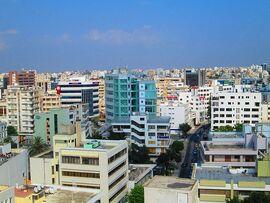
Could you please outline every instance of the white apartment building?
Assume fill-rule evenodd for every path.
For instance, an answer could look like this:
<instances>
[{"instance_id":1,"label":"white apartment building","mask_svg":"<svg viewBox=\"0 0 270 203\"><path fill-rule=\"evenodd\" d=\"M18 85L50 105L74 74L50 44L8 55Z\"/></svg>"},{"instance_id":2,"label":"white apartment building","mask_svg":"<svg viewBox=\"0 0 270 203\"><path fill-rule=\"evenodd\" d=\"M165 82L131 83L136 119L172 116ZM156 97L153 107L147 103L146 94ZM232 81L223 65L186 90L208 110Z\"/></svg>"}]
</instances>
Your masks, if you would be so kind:
<instances>
[{"instance_id":1,"label":"white apartment building","mask_svg":"<svg viewBox=\"0 0 270 203\"><path fill-rule=\"evenodd\" d=\"M131 115L130 122L130 129L131 133L130 134L131 142L141 146L145 145L148 148L150 157L151 156L158 156L162 153L165 153L166 149L168 149L170 144L170 117L165 117L150 116L146 114L139 114L133 113L135 114Z\"/></svg>"},{"instance_id":2,"label":"white apartment building","mask_svg":"<svg viewBox=\"0 0 270 203\"><path fill-rule=\"evenodd\" d=\"M34 87L22 86L8 86L7 93L7 124L15 127L19 135L25 137L29 140L32 136L34 132L34 115L35 113L40 111L40 100L39 102L40 96L40 89Z\"/></svg>"},{"instance_id":3,"label":"white apartment building","mask_svg":"<svg viewBox=\"0 0 270 203\"><path fill-rule=\"evenodd\" d=\"M178 99L179 102L184 104L188 104L190 109L190 115L191 119L194 119L194 124L198 125L199 124L206 122L206 121L208 117L207 113L212 92L213 92L213 87L203 86L201 87L193 87L188 91L183 92L179 92Z\"/></svg>"},{"instance_id":4,"label":"white apartment building","mask_svg":"<svg viewBox=\"0 0 270 203\"><path fill-rule=\"evenodd\" d=\"M236 89L232 92L224 92L214 93L212 97L211 120L211 129L213 130L219 127L228 125L233 126L238 123L250 124L254 126L257 123L261 121L261 93L257 92L247 92Z\"/></svg>"},{"instance_id":5,"label":"white apartment building","mask_svg":"<svg viewBox=\"0 0 270 203\"><path fill-rule=\"evenodd\" d=\"M46 183L46 184L50 183L65 186L74 186L84 188L100 189L103 193L101 200L101 203L118 202L124 198L128 190L128 143L124 140L119 141L103 140L89 140L86 142L80 144L78 135L56 135L54 138L54 152L47 152L31 158L30 161L31 171L32 182L42 184Z\"/></svg>"},{"instance_id":6,"label":"white apartment building","mask_svg":"<svg viewBox=\"0 0 270 203\"><path fill-rule=\"evenodd\" d=\"M112 123L111 122L113 133L125 133L130 136L131 142L139 146L144 146L144 145L148 148L150 156L158 156L163 153L169 148L170 142L170 116L155 116L146 114L134 113L130 116L130 120L122 118L123 119L114 119Z\"/></svg>"},{"instance_id":7,"label":"white apartment building","mask_svg":"<svg viewBox=\"0 0 270 203\"><path fill-rule=\"evenodd\" d=\"M171 125L170 129L170 133L173 134L178 134L179 132L179 125L184 123L188 123L190 122L189 115L189 106L186 102L186 104L182 104L177 101L172 101L168 102L160 104L160 116L166 116L171 118L170 121L170 125Z\"/></svg>"}]
</instances>

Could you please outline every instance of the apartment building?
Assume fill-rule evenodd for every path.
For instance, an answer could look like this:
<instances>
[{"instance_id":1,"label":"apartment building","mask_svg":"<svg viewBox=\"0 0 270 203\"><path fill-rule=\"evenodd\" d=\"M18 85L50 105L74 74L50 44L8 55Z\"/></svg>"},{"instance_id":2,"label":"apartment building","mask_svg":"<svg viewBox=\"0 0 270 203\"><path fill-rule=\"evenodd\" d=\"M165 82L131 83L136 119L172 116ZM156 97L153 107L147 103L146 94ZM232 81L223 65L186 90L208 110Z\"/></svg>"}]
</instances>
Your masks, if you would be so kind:
<instances>
[{"instance_id":1,"label":"apartment building","mask_svg":"<svg viewBox=\"0 0 270 203\"><path fill-rule=\"evenodd\" d=\"M14 191L15 191L14 187L10 187L5 185L0 185L0 202L3 203L15 203L15 196Z\"/></svg>"},{"instance_id":2,"label":"apartment building","mask_svg":"<svg viewBox=\"0 0 270 203\"><path fill-rule=\"evenodd\" d=\"M78 135L67 135L58 135L54 136L54 149L53 153L49 152L37 156L30 159L31 170L31 175L33 183L41 183L49 180L53 184L58 184L64 186L74 186L84 188L99 189L103 192L103 196L101 199L101 203L118 202L125 197L128 190L127 183L128 185L128 146L126 141L94 140L90 140L84 143L78 143ZM45 166L41 164L44 160L46 157ZM46 174L40 177L40 172ZM47 180L43 180L45 176Z\"/></svg>"},{"instance_id":3,"label":"apartment building","mask_svg":"<svg viewBox=\"0 0 270 203\"><path fill-rule=\"evenodd\" d=\"M100 121L105 121L105 108L106 110L105 101L105 80L104 78L100 78L99 81L99 115Z\"/></svg>"},{"instance_id":4,"label":"apartment building","mask_svg":"<svg viewBox=\"0 0 270 203\"><path fill-rule=\"evenodd\" d=\"M41 111L43 112L47 112L52 109L56 108L60 108L61 106L61 101L60 97L61 98L59 94L57 94L55 90L51 91L47 91L47 92L42 94L41 97L40 101L41 101L40 107L41 105Z\"/></svg>"},{"instance_id":5,"label":"apartment building","mask_svg":"<svg viewBox=\"0 0 270 203\"><path fill-rule=\"evenodd\" d=\"M79 103L88 104L89 110L89 115L93 117L94 116L98 116L99 114L99 86L98 82L90 81L86 80L86 77L78 77L76 78L70 78L69 81L60 81L56 89L57 93L61 96L61 105L64 106L68 106Z\"/></svg>"},{"instance_id":6,"label":"apartment building","mask_svg":"<svg viewBox=\"0 0 270 203\"><path fill-rule=\"evenodd\" d=\"M167 97L172 96L178 95L177 94L177 92L180 91L185 88L184 84L182 80L182 78L174 78L166 77L164 78L157 78L155 79L157 91L157 95L159 99L160 97L162 101L166 101L168 100Z\"/></svg>"},{"instance_id":7,"label":"apartment building","mask_svg":"<svg viewBox=\"0 0 270 203\"><path fill-rule=\"evenodd\" d=\"M211 102L212 106L211 111L211 130L216 129L221 126L225 126L228 125L233 126L238 123L250 124L254 126L254 125L262 120L261 115L261 93L257 92L251 92L247 91L247 92L240 90L240 91L236 89L232 92L223 92L213 93Z\"/></svg>"},{"instance_id":8,"label":"apartment building","mask_svg":"<svg viewBox=\"0 0 270 203\"><path fill-rule=\"evenodd\" d=\"M34 131L34 115L35 113L40 111L40 89L34 87L26 86L8 86L7 93L7 99L6 97L7 105L7 124L12 126L15 127L19 135L20 136L26 138L26 140L30 140L32 138Z\"/></svg>"},{"instance_id":9,"label":"apartment building","mask_svg":"<svg viewBox=\"0 0 270 203\"><path fill-rule=\"evenodd\" d=\"M36 74L36 86L40 87L45 93L51 90L51 83L50 76L46 74L42 73L40 74Z\"/></svg>"},{"instance_id":10,"label":"apartment building","mask_svg":"<svg viewBox=\"0 0 270 203\"><path fill-rule=\"evenodd\" d=\"M206 71L202 69L185 69L184 73L184 77L185 85L192 86L204 86L206 83Z\"/></svg>"},{"instance_id":11,"label":"apartment building","mask_svg":"<svg viewBox=\"0 0 270 203\"><path fill-rule=\"evenodd\" d=\"M177 101L172 101L168 102L160 104L160 116L166 116L171 118L170 121L170 133L173 134L179 134L179 125L185 123L190 123L190 117L189 119L190 114L189 105L187 104L182 104Z\"/></svg>"},{"instance_id":12,"label":"apartment building","mask_svg":"<svg viewBox=\"0 0 270 203\"><path fill-rule=\"evenodd\" d=\"M139 146L146 146L149 150L149 156L158 156L163 153L169 148L170 142L170 116L162 116L162 117L150 115L146 113L134 113L128 118L114 119L111 124L112 125L112 129L114 133L126 133L130 138L131 142Z\"/></svg>"},{"instance_id":13,"label":"apartment building","mask_svg":"<svg viewBox=\"0 0 270 203\"><path fill-rule=\"evenodd\" d=\"M0 101L0 121L5 122L7 122L7 103L5 99L1 100Z\"/></svg>"},{"instance_id":14,"label":"apartment building","mask_svg":"<svg viewBox=\"0 0 270 203\"><path fill-rule=\"evenodd\" d=\"M36 71L34 70L24 70L20 72L14 71L10 71L8 74L8 85L22 85L31 86L35 86L36 82Z\"/></svg>"},{"instance_id":15,"label":"apartment building","mask_svg":"<svg viewBox=\"0 0 270 203\"><path fill-rule=\"evenodd\" d=\"M106 123L112 123L113 119L120 118L118 119L124 118L128 118L134 112L139 112L143 113L147 112L151 114L155 115L157 110L156 107L156 99L157 101L155 82L153 81L142 80L138 80L134 75L128 74L119 74L113 73L111 74L106 74L105 79L105 87L106 91L105 93L106 115Z\"/></svg>"}]
</instances>

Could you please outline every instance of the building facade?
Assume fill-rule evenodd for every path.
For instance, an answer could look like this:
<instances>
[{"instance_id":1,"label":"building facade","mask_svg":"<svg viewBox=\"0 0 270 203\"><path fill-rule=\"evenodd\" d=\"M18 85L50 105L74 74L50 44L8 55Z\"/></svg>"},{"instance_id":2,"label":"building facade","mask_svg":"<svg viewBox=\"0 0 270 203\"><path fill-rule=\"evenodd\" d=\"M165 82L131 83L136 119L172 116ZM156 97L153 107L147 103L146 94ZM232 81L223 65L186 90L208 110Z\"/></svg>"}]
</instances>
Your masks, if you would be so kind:
<instances>
[{"instance_id":1,"label":"building facade","mask_svg":"<svg viewBox=\"0 0 270 203\"><path fill-rule=\"evenodd\" d=\"M61 96L61 105L64 106L68 106L79 103L88 104L89 112L89 116L98 116L99 114L99 86L98 82L88 81L87 81L85 77L80 77L78 78L70 78L69 81L60 81L56 89L57 93Z\"/></svg>"},{"instance_id":2,"label":"building facade","mask_svg":"<svg viewBox=\"0 0 270 203\"><path fill-rule=\"evenodd\" d=\"M28 71L23 71L19 72L15 71L10 71L8 74L8 85L22 85L31 86L35 86L36 82L36 71L34 70L30 70Z\"/></svg>"},{"instance_id":3,"label":"building facade","mask_svg":"<svg viewBox=\"0 0 270 203\"><path fill-rule=\"evenodd\" d=\"M7 124L12 126L15 127L19 135L20 136L26 138L26 140L30 140L32 138L34 131L34 115L35 113L40 111L40 93L41 95L40 89L34 87L24 86L8 86L7 93Z\"/></svg>"}]
</instances>

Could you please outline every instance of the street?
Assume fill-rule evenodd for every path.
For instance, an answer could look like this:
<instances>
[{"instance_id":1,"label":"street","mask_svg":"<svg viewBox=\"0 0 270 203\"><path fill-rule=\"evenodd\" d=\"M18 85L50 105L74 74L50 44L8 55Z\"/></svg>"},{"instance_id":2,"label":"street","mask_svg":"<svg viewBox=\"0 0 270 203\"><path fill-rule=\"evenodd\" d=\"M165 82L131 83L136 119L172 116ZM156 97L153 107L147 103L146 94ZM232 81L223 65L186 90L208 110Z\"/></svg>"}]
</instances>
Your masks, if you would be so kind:
<instances>
[{"instance_id":1,"label":"street","mask_svg":"<svg viewBox=\"0 0 270 203\"><path fill-rule=\"evenodd\" d=\"M200 142L204 133L208 133L209 128L207 127L209 126L203 126L199 128L188 137L188 146L187 146L185 158L180 167L181 167L179 177L184 178L190 178L192 174L192 164L194 163L201 164L203 160L202 159L200 147Z\"/></svg>"}]
</instances>

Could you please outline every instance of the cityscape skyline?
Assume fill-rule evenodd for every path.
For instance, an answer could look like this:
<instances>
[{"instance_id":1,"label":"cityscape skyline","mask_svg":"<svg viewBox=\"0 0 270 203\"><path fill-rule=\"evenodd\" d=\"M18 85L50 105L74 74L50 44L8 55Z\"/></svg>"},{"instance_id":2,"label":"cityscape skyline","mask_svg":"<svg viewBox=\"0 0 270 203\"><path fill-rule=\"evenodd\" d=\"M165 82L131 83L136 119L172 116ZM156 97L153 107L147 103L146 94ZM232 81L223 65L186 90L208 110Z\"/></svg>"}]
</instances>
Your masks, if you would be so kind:
<instances>
[{"instance_id":1,"label":"cityscape skyline","mask_svg":"<svg viewBox=\"0 0 270 203\"><path fill-rule=\"evenodd\" d=\"M11 69L18 70L25 68L32 68L44 72L57 70L61 71L79 69L110 69L114 67L128 66L130 68L142 68L146 69L155 68L183 67L246 66L250 64L260 64L269 62L270 28L264 25L270 17L270 2L266 1L257 2L253 1L206 1L202 2L196 1L185 2L181 1L170 1L165 3L161 1L142 1L130 2L120 1L116 3L104 1L94 2L80 2L65 1L65 7L62 1L55 2L49 1L37 3L33 1L22 2L18 1L0 1L1 20L0 31L0 71L7 71Z\"/></svg>"}]
</instances>

